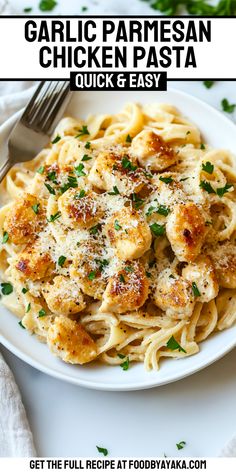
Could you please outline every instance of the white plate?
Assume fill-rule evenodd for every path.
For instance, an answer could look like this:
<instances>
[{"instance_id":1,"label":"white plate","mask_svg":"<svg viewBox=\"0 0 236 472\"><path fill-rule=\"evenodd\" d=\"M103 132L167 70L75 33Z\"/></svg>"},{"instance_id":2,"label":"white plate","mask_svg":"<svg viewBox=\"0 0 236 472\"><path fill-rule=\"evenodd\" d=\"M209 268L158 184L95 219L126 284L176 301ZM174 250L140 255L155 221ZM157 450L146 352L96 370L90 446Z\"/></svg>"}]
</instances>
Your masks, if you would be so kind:
<instances>
[{"instance_id":1,"label":"white plate","mask_svg":"<svg viewBox=\"0 0 236 472\"><path fill-rule=\"evenodd\" d=\"M159 371L146 372L142 364L132 364L128 371L124 371L118 366L114 367L95 364L81 367L65 364L51 354L46 345L40 343L34 336L30 336L28 332L19 327L17 318L2 306L0 312L0 340L7 348L24 361L47 374L72 383L90 388L108 390L135 390L148 388L165 384L181 379L209 365L219 359L236 346L236 326L212 336L206 341L200 344L200 353L188 358L177 360L163 360ZM131 101L143 103L163 102L172 104L178 107L181 113L185 115L200 128L204 141L215 147L228 149L236 153L236 126L222 114L194 97L175 90L164 92L79 92L74 94L67 111L69 115L86 118L89 113L111 113L120 111L124 104ZM17 113L0 128L0 155L5 145L7 137L18 115Z\"/></svg>"}]
</instances>

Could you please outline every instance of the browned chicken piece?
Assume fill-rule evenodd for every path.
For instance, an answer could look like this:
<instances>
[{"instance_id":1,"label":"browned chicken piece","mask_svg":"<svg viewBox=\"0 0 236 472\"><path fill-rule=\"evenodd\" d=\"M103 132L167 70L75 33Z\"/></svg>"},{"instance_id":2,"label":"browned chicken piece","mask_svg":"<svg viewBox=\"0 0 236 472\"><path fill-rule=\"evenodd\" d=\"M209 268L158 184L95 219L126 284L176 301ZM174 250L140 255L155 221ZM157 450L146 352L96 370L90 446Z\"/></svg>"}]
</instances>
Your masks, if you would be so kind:
<instances>
[{"instance_id":1,"label":"browned chicken piece","mask_svg":"<svg viewBox=\"0 0 236 472\"><path fill-rule=\"evenodd\" d=\"M152 239L150 228L147 223L137 211L129 207L125 207L112 215L107 221L105 228L105 232L110 241L111 245L116 248L117 254L120 259L125 260L136 259L142 256L150 248Z\"/></svg>"},{"instance_id":2,"label":"browned chicken piece","mask_svg":"<svg viewBox=\"0 0 236 472\"><path fill-rule=\"evenodd\" d=\"M102 299L102 304L100 308L100 312L109 312L122 313L127 311L136 310L144 304L148 296L149 288L149 283L142 265L138 262L127 262L123 269L118 272L117 274L110 278Z\"/></svg>"},{"instance_id":3,"label":"browned chicken piece","mask_svg":"<svg viewBox=\"0 0 236 472\"><path fill-rule=\"evenodd\" d=\"M233 243L227 241L222 244L218 245L212 249L209 253L213 263L215 269L216 275L218 282L221 287L235 289L236 287L236 248Z\"/></svg>"},{"instance_id":4,"label":"browned chicken piece","mask_svg":"<svg viewBox=\"0 0 236 472\"><path fill-rule=\"evenodd\" d=\"M103 216L104 212L99 195L94 192L90 191L91 192L83 194L83 190L73 188L66 191L58 200L58 207L62 217L62 222L67 226L71 228L88 229L96 225Z\"/></svg>"},{"instance_id":5,"label":"browned chicken piece","mask_svg":"<svg viewBox=\"0 0 236 472\"><path fill-rule=\"evenodd\" d=\"M205 224L206 221L202 211L193 203L189 202L185 204L182 203L175 205L172 212L168 217L166 227L166 233L176 257L181 261L193 261L200 253L207 232L207 228Z\"/></svg>"},{"instance_id":6,"label":"browned chicken piece","mask_svg":"<svg viewBox=\"0 0 236 472\"><path fill-rule=\"evenodd\" d=\"M16 262L16 269L20 272L22 279L29 279L33 281L39 280L51 274L55 266L55 265L51 258L49 250L44 252L41 247L40 242L36 240L35 244L28 244L24 250L18 254ZM50 246L50 239L47 244Z\"/></svg>"},{"instance_id":7,"label":"browned chicken piece","mask_svg":"<svg viewBox=\"0 0 236 472\"><path fill-rule=\"evenodd\" d=\"M3 229L8 233L10 241L15 244L25 244L32 240L42 228L45 217L45 213L41 202L38 197L27 193L26 192L23 196L18 198L18 199L7 215L4 222Z\"/></svg>"},{"instance_id":8,"label":"browned chicken piece","mask_svg":"<svg viewBox=\"0 0 236 472\"><path fill-rule=\"evenodd\" d=\"M156 133L150 130L142 130L133 140L131 146L131 153L137 158L139 163L142 167L149 168L155 171L162 171L166 169L175 163L177 159L177 157L173 149L163 139L163 138Z\"/></svg>"},{"instance_id":9,"label":"browned chicken piece","mask_svg":"<svg viewBox=\"0 0 236 472\"><path fill-rule=\"evenodd\" d=\"M136 160L132 159L127 155L119 155L106 151L100 153L96 159L88 177L89 182L96 187L102 190L108 191L112 191L116 186L120 194L129 194L133 192L139 192L148 181L144 174L142 169L137 168Z\"/></svg>"},{"instance_id":10,"label":"browned chicken piece","mask_svg":"<svg viewBox=\"0 0 236 472\"><path fill-rule=\"evenodd\" d=\"M97 299L101 299L106 286L106 282L102 277L103 262L104 258L102 254L102 250L97 241L84 241L86 242L81 242L73 260L73 263L70 270L70 274L71 278L75 279L82 291L86 294Z\"/></svg>"},{"instance_id":11,"label":"browned chicken piece","mask_svg":"<svg viewBox=\"0 0 236 472\"><path fill-rule=\"evenodd\" d=\"M86 306L83 295L81 291L76 282L72 280L68 277L62 276L56 276L53 280L53 284L47 283L45 284L42 291L47 304L51 312L60 315L68 315L77 313L83 310Z\"/></svg>"},{"instance_id":12,"label":"browned chicken piece","mask_svg":"<svg viewBox=\"0 0 236 472\"><path fill-rule=\"evenodd\" d=\"M64 316L60 316L55 318L54 322L49 328L47 336L47 343L52 353L53 353L67 363L76 364L84 364L94 360L97 356L97 348L95 343L91 337L79 323Z\"/></svg>"},{"instance_id":13,"label":"browned chicken piece","mask_svg":"<svg viewBox=\"0 0 236 472\"><path fill-rule=\"evenodd\" d=\"M159 274L154 295L154 302L161 310L165 311L168 316L173 317L177 319L183 319L188 318L192 314L195 302L193 293L192 288L192 284L175 273L173 275L170 268L165 269Z\"/></svg>"},{"instance_id":14,"label":"browned chicken piece","mask_svg":"<svg viewBox=\"0 0 236 472\"><path fill-rule=\"evenodd\" d=\"M215 271L212 263L210 258L206 256L198 256L198 258L193 262L184 267L182 273L182 277L190 282L196 286L199 293L196 300L203 303L208 302L213 299L218 295L219 287L217 280Z\"/></svg>"}]
</instances>

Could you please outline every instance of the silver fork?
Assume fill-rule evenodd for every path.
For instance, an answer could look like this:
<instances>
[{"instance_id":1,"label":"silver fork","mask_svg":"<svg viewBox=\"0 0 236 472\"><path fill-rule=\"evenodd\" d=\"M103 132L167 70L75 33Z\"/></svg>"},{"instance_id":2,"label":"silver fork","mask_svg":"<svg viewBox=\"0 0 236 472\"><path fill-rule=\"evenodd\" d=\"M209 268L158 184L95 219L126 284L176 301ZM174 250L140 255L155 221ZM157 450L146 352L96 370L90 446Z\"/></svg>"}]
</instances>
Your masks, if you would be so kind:
<instances>
[{"instance_id":1,"label":"silver fork","mask_svg":"<svg viewBox=\"0 0 236 472\"><path fill-rule=\"evenodd\" d=\"M47 144L52 133L55 127L61 118L71 97L70 86L69 81L41 81L21 117L11 132L8 143L8 155L5 162L0 164L0 183L10 168L15 164L21 162L25 162L33 159L43 147Z\"/></svg>"}]
</instances>

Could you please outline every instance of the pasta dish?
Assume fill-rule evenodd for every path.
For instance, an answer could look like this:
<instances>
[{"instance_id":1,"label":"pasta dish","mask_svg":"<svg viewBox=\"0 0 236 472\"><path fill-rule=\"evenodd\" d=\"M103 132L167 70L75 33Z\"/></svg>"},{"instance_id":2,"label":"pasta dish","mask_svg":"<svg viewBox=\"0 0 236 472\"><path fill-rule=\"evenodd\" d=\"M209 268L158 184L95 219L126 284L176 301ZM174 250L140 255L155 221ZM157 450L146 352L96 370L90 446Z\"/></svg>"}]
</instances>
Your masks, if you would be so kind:
<instances>
[{"instance_id":1,"label":"pasta dish","mask_svg":"<svg viewBox=\"0 0 236 472\"><path fill-rule=\"evenodd\" d=\"M20 318L19 329L26 329L48 345L49 349L66 363L84 364L96 359L111 365L119 365L126 371L132 361L143 362L147 370L158 369L161 357L183 358L199 352L199 343L216 331L220 331L232 326L236 319L236 161L229 151L213 149L202 140L199 130L187 120L172 105L152 104L143 106L132 103L115 115L90 115L86 121L65 117L58 125L51 142L33 161L13 166L1 186L2 206L0 210L0 250L1 302Z\"/></svg>"}]
</instances>

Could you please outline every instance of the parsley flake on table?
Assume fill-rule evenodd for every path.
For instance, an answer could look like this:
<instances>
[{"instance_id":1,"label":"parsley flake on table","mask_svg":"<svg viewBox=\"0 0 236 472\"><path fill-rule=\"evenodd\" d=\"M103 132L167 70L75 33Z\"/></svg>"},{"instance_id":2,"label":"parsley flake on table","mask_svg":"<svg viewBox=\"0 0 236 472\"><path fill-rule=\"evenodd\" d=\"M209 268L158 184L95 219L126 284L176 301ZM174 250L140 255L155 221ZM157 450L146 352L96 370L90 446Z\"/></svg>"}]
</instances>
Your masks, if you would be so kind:
<instances>
[{"instance_id":1,"label":"parsley flake on table","mask_svg":"<svg viewBox=\"0 0 236 472\"><path fill-rule=\"evenodd\" d=\"M104 454L102 455L107 456L108 454L108 450L105 448L98 446L96 446L97 449L99 453Z\"/></svg>"},{"instance_id":2,"label":"parsley flake on table","mask_svg":"<svg viewBox=\"0 0 236 472\"><path fill-rule=\"evenodd\" d=\"M4 231L3 233L2 244L8 243L6 242L9 240L9 236L8 232Z\"/></svg>"},{"instance_id":3,"label":"parsley flake on table","mask_svg":"<svg viewBox=\"0 0 236 472\"><path fill-rule=\"evenodd\" d=\"M214 169L214 165L211 162L207 161L206 163L202 163L202 170L207 173L210 174L212 174Z\"/></svg>"},{"instance_id":4,"label":"parsley flake on table","mask_svg":"<svg viewBox=\"0 0 236 472\"><path fill-rule=\"evenodd\" d=\"M173 178L171 176L169 177L164 177L160 176L159 179L161 181L167 184L171 183L173 182Z\"/></svg>"},{"instance_id":5,"label":"parsley flake on table","mask_svg":"<svg viewBox=\"0 0 236 472\"><path fill-rule=\"evenodd\" d=\"M163 236L165 233L165 227L164 225L160 225L160 224L155 223L151 225L150 224L150 228L154 235L157 236Z\"/></svg>"},{"instance_id":6,"label":"parsley flake on table","mask_svg":"<svg viewBox=\"0 0 236 472\"><path fill-rule=\"evenodd\" d=\"M53 144L55 144L61 140L61 136L59 135L57 135L54 139L54 140L50 142Z\"/></svg>"},{"instance_id":7,"label":"parsley flake on table","mask_svg":"<svg viewBox=\"0 0 236 472\"><path fill-rule=\"evenodd\" d=\"M66 260L66 257L62 255L58 258L58 266L63 267Z\"/></svg>"},{"instance_id":8,"label":"parsley flake on table","mask_svg":"<svg viewBox=\"0 0 236 472\"><path fill-rule=\"evenodd\" d=\"M81 9L82 12L84 12L88 10L88 7L86 6L82 6Z\"/></svg>"},{"instance_id":9,"label":"parsley flake on table","mask_svg":"<svg viewBox=\"0 0 236 472\"><path fill-rule=\"evenodd\" d=\"M50 218L46 220L49 222L54 222L58 219L60 218L61 214L61 212L58 212L53 215L50 215Z\"/></svg>"},{"instance_id":10,"label":"parsley flake on table","mask_svg":"<svg viewBox=\"0 0 236 472\"><path fill-rule=\"evenodd\" d=\"M9 283L1 283L1 290L3 295L10 295L13 291L13 286Z\"/></svg>"},{"instance_id":11,"label":"parsley flake on table","mask_svg":"<svg viewBox=\"0 0 236 472\"><path fill-rule=\"evenodd\" d=\"M201 294L198 288L196 283L194 281L192 284L192 290L194 297L200 297L201 295Z\"/></svg>"},{"instance_id":12,"label":"parsley flake on table","mask_svg":"<svg viewBox=\"0 0 236 472\"><path fill-rule=\"evenodd\" d=\"M176 444L177 449L180 450L184 448L186 444L186 442L184 441L180 441L180 442Z\"/></svg>"},{"instance_id":13,"label":"parsley flake on table","mask_svg":"<svg viewBox=\"0 0 236 472\"><path fill-rule=\"evenodd\" d=\"M226 98L225 98L221 101L221 105L224 112L229 113L233 113L235 109L236 105L236 104L230 104Z\"/></svg>"},{"instance_id":14,"label":"parsley flake on table","mask_svg":"<svg viewBox=\"0 0 236 472\"><path fill-rule=\"evenodd\" d=\"M28 13L32 11L32 7L26 7L22 10L26 13Z\"/></svg>"},{"instance_id":15,"label":"parsley flake on table","mask_svg":"<svg viewBox=\"0 0 236 472\"><path fill-rule=\"evenodd\" d=\"M181 346L174 337L175 336L171 336L171 337L168 341L166 345L170 350L179 350L177 351L182 352L186 353L186 350L183 348Z\"/></svg>"},{"instance_id":16,"label":"parsley flake on table","mask_svg":"<svg viewBox=\"0 0 236 472\"><path fill-rule=\"evenodd\" d=\"M216 193L215 190L214 190L209 182L203 180L203 181L200 182L199 186L210 194L214 194Z\"/></svg>"},{"instance_id":17,"label":"parsley flake on table","mask_svg":"<svg viewBox=\"0 0 236 472\"><path fill-rule=\"evenodd\" d=\"M55 0L41 0L39 4L39 9L42 11L51 11L56 7L57 3Z\"/></svg>"},{"instance_id":18,"label":"parsley flake on table","mask_svg":"<svg viewBox=\"0 0 236 472\"><path fill-rule=\"evenodd\" d=\"M91 134L89 133L87 125L83 125L81 129L77 130L80 132L74 137L77 138L81 137L83 136Z\"/></svg>"},{"instance_id":19,"label":"parsley flake on table","mask_svg":"<svg viewBox=\"0 0 236 472\"><path fill-rule=\"evenodd\" d=\"M210 80L205 80L203 83L206 88L209 89L214 85L214 81Z\"/></svg>"},{"instance_id":20,"label":"parsley flake on table","mask_svg":"<svg viewBox=\"0 0 236 472\"><path fill-rule=\"evenodd\" d=\"M221 188L217 188L216 192L219 197L223 197L225 193L227 193L231 188L232 190L233 185L231 184L226 184L225 186Z\"/></svg>"}]
</instances>

